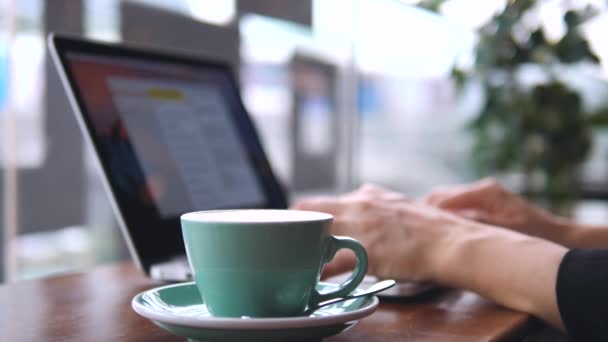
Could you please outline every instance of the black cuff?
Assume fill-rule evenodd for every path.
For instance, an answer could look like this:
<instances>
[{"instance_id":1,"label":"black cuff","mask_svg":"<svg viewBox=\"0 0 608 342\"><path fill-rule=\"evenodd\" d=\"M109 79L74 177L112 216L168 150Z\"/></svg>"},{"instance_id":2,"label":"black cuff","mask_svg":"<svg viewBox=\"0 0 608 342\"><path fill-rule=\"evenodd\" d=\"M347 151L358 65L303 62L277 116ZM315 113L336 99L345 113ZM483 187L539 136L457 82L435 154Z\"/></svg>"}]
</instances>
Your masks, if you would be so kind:
<instances>
[{"instance_id":1,"label":"black cuff","mask_svg":"<svg viewBox=\"0 0 608 342\"><path fill-rule=\"evenodd\" d=\"M557 302L562 320L569 336L572 341L608 341L608 249L573 249L566 253L560 265L557 277L556 290Z\"/></svg>"}]
</instances>

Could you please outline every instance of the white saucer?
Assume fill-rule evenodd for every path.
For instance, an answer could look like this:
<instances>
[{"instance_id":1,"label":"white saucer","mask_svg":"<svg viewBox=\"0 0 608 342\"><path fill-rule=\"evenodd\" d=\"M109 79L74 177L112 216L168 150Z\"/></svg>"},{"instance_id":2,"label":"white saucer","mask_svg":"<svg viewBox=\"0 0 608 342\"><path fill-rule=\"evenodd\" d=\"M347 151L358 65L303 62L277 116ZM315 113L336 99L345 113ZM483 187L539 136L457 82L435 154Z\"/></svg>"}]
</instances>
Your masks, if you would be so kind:
<instances>
[{"instance_id":1,"label":"white saucer","mask_svg":"<svg viewBox=\"0 0 608 342\"><path fill-rule=\"evenodd\" d=\"M349 300L321 308L309 316L277 318L234 318L214 317L210 314L202 300L194 283L190 282L156 288L140 293L132 299L132 307L140 315L151 320L161 327L177 335L183 336L191 340L220 341L288 341L319 339L339 333L353 326L357 320L372 314L377 308L379 300L375 297L368 297ZM320 283L317 289L323 292L335 288L336 284Z\"/></svg>"}]
</instances>

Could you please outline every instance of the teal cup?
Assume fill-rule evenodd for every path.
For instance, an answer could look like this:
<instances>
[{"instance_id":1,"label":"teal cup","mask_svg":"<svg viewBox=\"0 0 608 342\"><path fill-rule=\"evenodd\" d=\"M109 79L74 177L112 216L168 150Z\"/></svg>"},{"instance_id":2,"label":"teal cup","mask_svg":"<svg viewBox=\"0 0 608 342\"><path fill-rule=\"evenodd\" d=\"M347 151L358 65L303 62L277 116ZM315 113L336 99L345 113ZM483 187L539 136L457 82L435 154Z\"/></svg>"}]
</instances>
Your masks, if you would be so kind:
<instances>
[{"instance_id":1,"label":"teal cup","mask_svg":"<svg viewBox=\"0 0 608 342\"><path fill-rule=\"evenodd\" d=\"M291 210L222 210L187 213L181 216L182 231L189 261L197 287L211 314L220 317L284 317L301 315L306 309L328 299L345 296L357 288L367 272L367 255L363 246L352 238L329 235L333 217L326 213ZM316 290L323 265L332 260L337 251L344 248L352 250L358 259L356 268L348 279L329 292L321 293Z\"/></svg>"}]
</instances>

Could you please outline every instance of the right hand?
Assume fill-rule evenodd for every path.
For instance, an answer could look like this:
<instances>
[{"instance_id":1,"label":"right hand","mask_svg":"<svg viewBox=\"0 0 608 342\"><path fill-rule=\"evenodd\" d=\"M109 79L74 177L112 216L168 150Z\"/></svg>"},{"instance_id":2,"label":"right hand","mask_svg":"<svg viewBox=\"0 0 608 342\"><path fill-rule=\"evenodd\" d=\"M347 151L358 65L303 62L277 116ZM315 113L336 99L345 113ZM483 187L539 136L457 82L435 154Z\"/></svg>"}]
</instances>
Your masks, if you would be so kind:
<instances>
[{"instance_id":1,"label":"right hand","mask_svg":"<svg viewBox=\"0 0 608 342\"><path fill-rule=\"evenodd\" d=\"M564 245L569 225L565 219L555 216L506 189L493 179L485 179L474 183L433 190L426 198L426 203L469 219L497 226L508 228L525 234L542 238Z\"/></svg>"},{"instance_id":2,"label":"right hand","mask_svg":"<svg viewBox=\"0 0 608 342\"><path fill-rule=\"evenodd\" d=\"M294 206L295 209L326 212L334 216L331 234L349 236L356 239L366 248L368 255L368 272L380 278L390 278L402 280L437 281L440 275L446 272L440 271L448 248L453 242L452 238L466 236L468 231L480 224L472 222L433 207L416 202L396 192L373 186L364 186L354 192L336 197L323 197L311 198L301 201ZM331 263L324 266L324 277L348 271L354 267L356 260L352 254L339 252Z\"/></svg>"}]
</instances>

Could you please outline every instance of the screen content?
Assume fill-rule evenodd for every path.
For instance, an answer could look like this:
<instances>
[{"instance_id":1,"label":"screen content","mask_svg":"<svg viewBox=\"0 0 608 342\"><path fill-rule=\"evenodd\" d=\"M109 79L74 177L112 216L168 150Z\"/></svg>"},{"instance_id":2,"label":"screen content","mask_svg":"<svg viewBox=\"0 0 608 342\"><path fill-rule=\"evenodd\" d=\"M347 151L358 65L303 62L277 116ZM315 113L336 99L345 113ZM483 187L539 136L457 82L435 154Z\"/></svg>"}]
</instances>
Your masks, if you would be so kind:
<instances>
[{"instance_id":1,"label":"screen content","mask_svg":"<svg viewBox=\"0 0 608 342\"><path fill-rule=\"evenodd\" d=\"M85 104L87 116L92 126L114 190L125 196L155 207L161 217L175 217L187 211L226 208L258 207L265 202L264 193L239 132L239 125L230 102L228 76L215 69L208 70L169 63L154 63L138 60L91 56L80 54L68 54L67 57L80 94Z\"/></svg>"}]
</instances>

